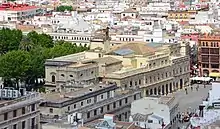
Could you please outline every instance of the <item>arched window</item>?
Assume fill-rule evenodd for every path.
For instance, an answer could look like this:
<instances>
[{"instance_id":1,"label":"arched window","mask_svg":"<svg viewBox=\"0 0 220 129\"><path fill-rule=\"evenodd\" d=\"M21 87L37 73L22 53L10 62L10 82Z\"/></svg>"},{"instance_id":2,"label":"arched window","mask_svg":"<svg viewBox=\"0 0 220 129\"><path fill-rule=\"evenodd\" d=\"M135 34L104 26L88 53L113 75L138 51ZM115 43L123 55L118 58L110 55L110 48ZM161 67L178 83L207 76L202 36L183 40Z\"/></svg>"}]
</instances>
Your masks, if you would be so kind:
<instances>
[{"instance_id":1,"label":"arched window","mask_svg":"<svg viewBox=\"0 0 220 129\"><path fill-rule=\"evenodd\" d=\"M52 75L52 82L55 83L55 75Z\"/></svg>"}]
</instances>

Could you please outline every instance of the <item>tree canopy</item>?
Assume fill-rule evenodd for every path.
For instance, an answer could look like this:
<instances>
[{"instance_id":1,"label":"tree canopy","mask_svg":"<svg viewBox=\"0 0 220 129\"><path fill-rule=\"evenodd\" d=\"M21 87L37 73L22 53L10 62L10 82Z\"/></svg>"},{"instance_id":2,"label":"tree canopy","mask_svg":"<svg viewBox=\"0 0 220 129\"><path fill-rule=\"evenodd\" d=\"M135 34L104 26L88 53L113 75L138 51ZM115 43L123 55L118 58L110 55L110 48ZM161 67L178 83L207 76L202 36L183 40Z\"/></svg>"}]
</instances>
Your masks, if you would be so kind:
<instances>
[{"instance_id":1,"label":"tree canopy","mask_svg":"<svg viewBox=\"0 0 220 129\"><path fill-rule=\"evenodd\" d=\"M23 81L26 80L26 76L28 73L29 68L30 70L30 63L31 59L29 53L25 51L18 50L16 51L11 51L2 56L1 55L0 62L0 76L5 78L8 79L15 79L17 85L19 80Z\"/></svg>"},{"instance_id":2,"label":"tree canopy","mask_svg":"<svg viewBox=\"0 0 220 129\"><path fill-rule=\"evenodd\" d=\"M60 12L69 11L73 11L73 7L72 6L68 6L63 5L59 6L56 8L56 11Z\"/></svg>"},{"instance_id":3,"label":"tree canopy","mask_svg":"<svg viewBox=\"0 0 220 129\"><path fill-rule=\"evenodd\" d=\"M12 30L3 28L3 29L0 30L0 55L3 54L7 53L9 51L13 50L17 50L19 47L19 45L22 39L22 32L19 30L14 30L16 29Z\"/></svg>"},{"instance_id":4,"label":"tree canopy","mask_svg":"<svg viewBox=\"0 0 220 129\"><path fill-rule=\"evenodd\" d=\"M69 42L63 41L58 41L54 42L50 36L46 34L39 34L33 31L29 33L25 36L24 34L22 37L22 32L19 30L2 29L1 31L0 29L0 76L1 78L2 76L5 81L15 81L12 83L7 83L8 85L17 84L18 84L19 80L20 82L24 82L27 84L34 84L38 78L44 78L45 74L44 69L44 64L46 59L57 57L84 51L90 49L87 47L82 45L78 46L75 44Z\"/></svg>"}]
</instances>

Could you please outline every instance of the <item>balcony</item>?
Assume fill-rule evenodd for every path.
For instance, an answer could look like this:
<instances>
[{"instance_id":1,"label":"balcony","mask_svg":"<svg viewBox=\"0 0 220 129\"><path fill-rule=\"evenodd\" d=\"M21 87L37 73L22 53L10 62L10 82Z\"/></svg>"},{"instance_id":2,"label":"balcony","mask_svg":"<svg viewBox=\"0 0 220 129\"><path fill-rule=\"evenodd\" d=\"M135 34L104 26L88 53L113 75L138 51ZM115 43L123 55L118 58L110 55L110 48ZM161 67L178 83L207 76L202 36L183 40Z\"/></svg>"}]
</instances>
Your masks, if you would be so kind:
<instances>
[{"instance_id":1,"label":"balcony","mask_svg":"<svg viewBox=\"0 0 220 129\"><path fill-rule=\"evenodd\" d=\"M210 48L210 54L219 55L219 48Z\"/></svg>"},{"instance_id":2,"label":"balcony","mask_svg":"<svg viewBox=\"0 0 220 129\"><path fill-rule=\"evenodd\" d=\"M209 58L202 58L201 61L203 63L209 63Z\"/></svg>"},{"instance_id":3,"label":"balcony","mask_svg":"<svg viewBox=\"0 0 220 129\"><path fill-rule=\"evenodd\" d=\"M209 61L209 56L207 55L202 55L201 58L201 62L205 62L208 63Z\"/></svg>"},{"instance_id":4,"label":"balcony","mask_svg":"<svg viewBox=\"0 0 220 129\"><path fill-rule=\"evenodd\" d=\"M210 56L210 62L213 63L219 63L219 56Z\"/></svg>"},{"instance_id":5,"label":"balcony","mask_svg":"<svg viewBox=\"0 0 220 129\"><path fill-rule=\"evenodd\" d=\"M200 51L201 54L209 54L209 48L201 48Z\"/></svg>"}]
</instances>

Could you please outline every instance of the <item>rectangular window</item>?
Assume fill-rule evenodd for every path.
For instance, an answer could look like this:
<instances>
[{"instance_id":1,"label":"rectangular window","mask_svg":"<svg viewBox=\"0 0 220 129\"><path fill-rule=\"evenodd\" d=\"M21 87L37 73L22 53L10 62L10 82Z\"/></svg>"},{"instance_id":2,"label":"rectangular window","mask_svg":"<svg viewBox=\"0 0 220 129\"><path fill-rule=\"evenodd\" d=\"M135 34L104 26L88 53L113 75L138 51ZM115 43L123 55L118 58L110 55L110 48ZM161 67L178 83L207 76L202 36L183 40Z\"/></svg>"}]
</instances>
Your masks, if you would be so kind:
<instances>
[{"instance_id":1,"label":"rectangular window","mask_svg":"<svg viewBox=\"0 0 220 129\"><path fill-rule=\"evenodd\" d=\"M88 99L87 102L87 104L90 104L91 103L91 99Z\"/></svg>"},{"instance_id":2,"label":"rectangular window","mask_svg":"<svg viewBox=\"0 0 220 129\"><path fill-rule=\"evenodd\" d=\"M98 115L97 114L97 110L95 108L94 112L94 116Z\"/></svg>"},{"instance_id":3,"label":"rectangular window","mask_svg":"<svg viewBox=\"0 0 220 129\"><path fill-rule=\"evenodd\" d=\"M51 113L53 113L53 108L50 108L49 111Z\"/></svg>"},{"instance_id":4,"label":"rectangular window","mask_svg":"<svg viewBox=\"0 0 220 129\"><path fill-rule=\"evenodd\" d=\"M13 127L13 129L17 129L17 124L14 124Z\"/></svg>"},{"instance_id":5,"label":"rectangular window","mask_svg":"<svg viewBox=\"0 0 220 129\"><path fill-rule=\"evenodd\" d=\"M83 106L83 102L81 102L81 106Z\"/></svg>"},{"instance_id":6,"label":"rectangular window","mask_svg":"<svg viewBox=\"0 0 220 129\"><path fill-rule=\"evenodd\" d=\"M8 118L8 113L4 113L4 120L7 120Z\"/></svg>"},{"instance_id":7,"label":"rectangular window","mask_svg":"<svg viewBox=\"0 0 220 129\"><path fill-rule=\"evenodd\" d=\"M110 98L110 91L108 91L107 94L107 98Z\"/></svg>"},{"instance_id":8,"label":"rectangular window","mask_svg":"<svg viewBox=\"0 0 220 129\"><path fill-rule=\"evenodd\" d=\"M17 117L17 110L14 110L13 113L13 117Z\"/></svg>"},{"instance_id":9,"label":"rectangular window","mask_svg":"<svg viewBox=\"0 0 220 129\"><path fill-rule=\"evenodd\" d=\"M35 118L32 118L31 121L31 125L33 129L35 126Z\"/></svg>"},{"instance_id":10,"label":"rectangular window","mask_svg":"<svg viewBox=\"0 0 220 129\"><path fill-rule=\"evenodd\" d=\"M128 98L125 98L125 102L127 105L128 101Z\"/></svg>"},{"instance_id":11,"label":"rectangular window","mask_svg":"<svg viewBox=\"0 0 220 129\"><path fill-rule=\"evenodd\" d=\"M218 69L219 68L219 64L211 64L211 68L215 68Z\"/></svg>"},{"instance_id":12,"label":"rectangular window","mask_svg":"<svg viewBox=\"0 0 220 129\"><path fill-rule=\"evenodd\" d=\"M116 102L113 103L113 108L116 108Z\"/></svg>"},{"instance_id":13,"label":"rectangular window","mask_svg":"<svg viewBox=\"0 0 220 129\"><path fill-rule=\"evenodd\" d=\"M136 100L137 99L135 94L134 96L134 100Z\"/></svg>"},{"instance_id":14,"label":"rectangular window","mask_svg":"<svg viewBox=\"0 0 220 129\"><path fill-rule=\"evenodd\" d=\"M141 85L141 80L139 80L139 85Z\"/></svg>"},{"instance_id":15,"label":"rectangular window","mask_svg":"<svg viewBox=\"0 0 220 129\"><path fill-rule=\"evenodd\" d=\"M26 123L24 120L22 123L22 129L25 129L26 125L25 127Z\"/></svg>"},{"instance_id":16,"label":"rectangular window","mask_svg":"<svg viewBox=\"0 0 220 129\"><path fill-rule=\"evenodd\" d=\"M107 105L107 110L110 110L110 105Z\"/></svg>"},{"instance_id":17,"label":"rectangular window","mask_svg":"<svg viewBox=\"0 0 220 129\"><path fill-rule=\"evenodd\" d=\"M153 123L153 120L148 120L148 123Z\"/></svg>"},{"instance_id":18,"label":"rectangular window","mask_svg":"<svg viewBox=\"0 0 220 129\"><path fill-rule=\"evenodd\" d=\"M87 112L87 118L90 118L90 112Z\"/></svg>"},{"instance_id":19,"label":"rectangular window","mask_svg":"<svg viewBox=\"0 0 220 129\"><path fill-rule=\"evenodd\" d=\"M22 114L25 114L26 110L25 112L25 107L22 107Z\"/></svg>"},{"instance_id":20,"label":"rectangular window","mask_svg":"<svg viewBox=\"0 0 220 129\"><path fill-rule=\"evenodd\" d=\"M122 105L122 101L120 99L119 103L120 107Z\"/></svg>"},{"instance_id":21,"label":"rectangular window","mask_svg":"<svg viewBox=\"0 0 220 129\"><path fill-rule=\"evenodd\" d=\"M76 108L76 104L74 104L74 108Z\"/></svg>"},{"instance_id":22,"label":"rectangular window","mask_svg":"<svg viewBox=\"0 0 220 129\"><path fill-rule=\"evenodd\" d=\"M100 113L103 113L103 107L100 108Z\"/></svg>"},{"instance_id":23,"label":"rectangular window","mask_svg":"<svg viewBox=\"0 0 220 129\"><path fill-rule=\"evenodd\" d=\"M35 111L35 104L32 104L31 107L31 111Z\"/></svg>"}]
</instances>

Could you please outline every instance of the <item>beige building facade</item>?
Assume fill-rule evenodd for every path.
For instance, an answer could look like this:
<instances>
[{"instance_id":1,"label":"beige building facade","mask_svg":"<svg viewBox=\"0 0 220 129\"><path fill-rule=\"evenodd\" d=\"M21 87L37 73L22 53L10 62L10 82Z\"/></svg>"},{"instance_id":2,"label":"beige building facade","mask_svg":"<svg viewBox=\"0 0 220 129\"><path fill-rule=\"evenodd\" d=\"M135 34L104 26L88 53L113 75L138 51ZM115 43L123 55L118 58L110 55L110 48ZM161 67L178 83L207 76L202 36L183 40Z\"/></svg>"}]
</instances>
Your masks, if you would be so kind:
<instances>
[{"instance_id":1,"label":"beige building facade","mask_svg":"<svg viewBox=\"0 0 220 129\"><path fill-rule=\"evenodd\" d=\"M79 113L82 114L82 118L84 122L88 122L96 119L107 113L112 113L113 111L116 116L117 116L117 120L121 120L123 121L128 120L130 113L130 104L135 100L137 100L141 98L141 93L139 90L129 91L122 91L124 92L119 91L117 86L115 85L117 84L97 84L99 85L90 86L78 89L75 88L75 91L69 92L63 92L57 93L59 92L48 93L44 95L42 95L44 99L44 101L40 107L42 115L41 117L43 122L46 122L51 123L51 120L61 118L67 118L67 115L75 113Z\"/></svg>"},{"instance_id":2,"label":"beige building facade","mask_svg":"<svg viewBox=\"0 0 220 129\"><path fill-rule=\"evenodd\" d=\"M115 46L110 49L108 53L104 52L99 49L95 50L66 56L48 60L45 64L46 85L49 87L54 86L59 89L60 88L68 86L68 84L88 84L95 81L115 82L119 86L123 89L129 89L138 87L142 89L144 95L162 95L170 93L178 89L182 89L183 87L188 85L190 75L189 62L188 47L188 43L181 42L179 43L168 43L164 44L160 43L128 43L120 45ZM64 64L62 66L59 64Z\"/></svg>"},{"instance_id":3,"label":"beige building facade","mask_svg":"<svg viewBox=\"0 0 220 129\"><path fill-rule=\"evenodd\" d=\"M185 48L185 44L183 48L180 42L175 44L166 44L153 49L156 51L149 53L148 51L147 55L130 55L124 56L118 55L114 55L115 58L120 58L125 62L124 66L128 66L116 72L110 73L105 76L105 80L111 82L116 82L119 87L120 85L123 89L139 87L143 89L143 96L154 95L162 95L170 93L178 89L182 89L183 87L188 85L190 75L189 70L189 57L186 53L188 53ZM141 48L146 46L143 45L138 45ZM129 47L126 44L125 47ZM182 48L185 52L184 54Z\"/></svg>"},{"instance_id":4,"label":"beige building facade","mask_svg":"<svg viewBox=\"0 0 220 129\"><path fill-rule=\"evenodd\" d=\"M39 104L41 99L38 93L32 93L25 96L23 96L14 100L10 100L6 101L0 100L0 128L3 129L40 129L40 115Z\"/></svg>"}]
</instances>

